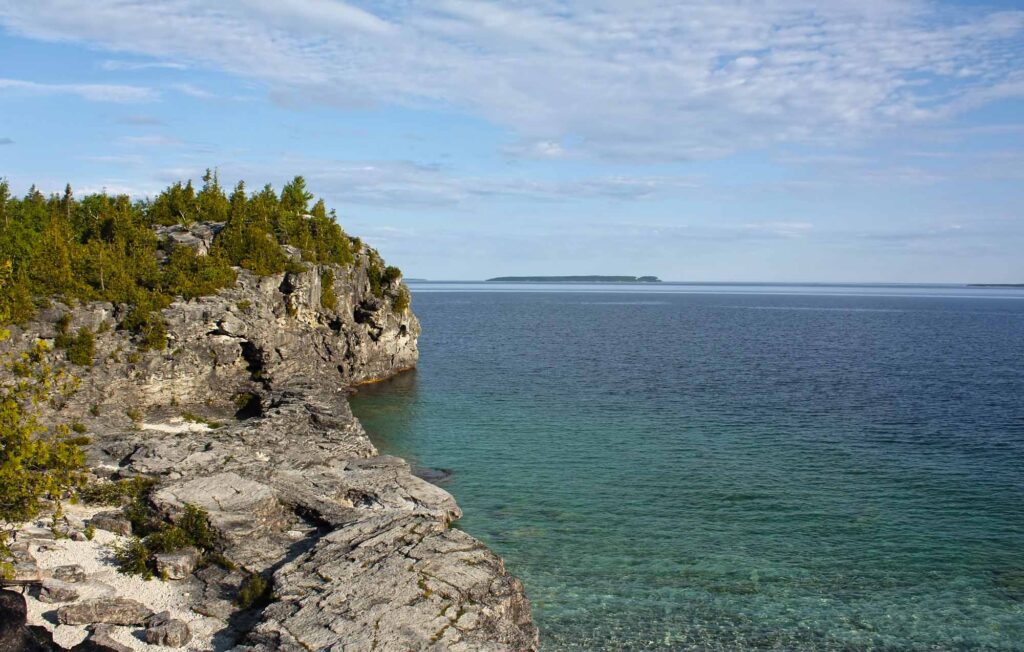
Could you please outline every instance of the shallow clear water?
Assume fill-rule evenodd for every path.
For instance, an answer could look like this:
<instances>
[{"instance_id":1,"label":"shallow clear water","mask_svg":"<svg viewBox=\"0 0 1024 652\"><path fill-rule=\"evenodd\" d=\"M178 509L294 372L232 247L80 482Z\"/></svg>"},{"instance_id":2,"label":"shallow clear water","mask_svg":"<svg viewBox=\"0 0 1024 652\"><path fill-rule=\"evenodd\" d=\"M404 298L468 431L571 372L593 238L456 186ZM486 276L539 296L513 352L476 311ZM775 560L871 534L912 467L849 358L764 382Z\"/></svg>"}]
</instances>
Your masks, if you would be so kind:
<instances>
[{"instance_id":1,"label":"shallow clear water","mask_svg":"<svg viewBox=\"0 0 1024 652\"><path fill-rule=\"evenodd\" d=\"M474 284L415 284L414 308L423 323L420 370L360 391L352 405L381 449L429 466L454 470L447 485L466 513L459 526L491 545L526 584L546 650L796 649L1024 649L1024 291L951 288L647 286L491 287Z\"/></svg>"}]
</instances>

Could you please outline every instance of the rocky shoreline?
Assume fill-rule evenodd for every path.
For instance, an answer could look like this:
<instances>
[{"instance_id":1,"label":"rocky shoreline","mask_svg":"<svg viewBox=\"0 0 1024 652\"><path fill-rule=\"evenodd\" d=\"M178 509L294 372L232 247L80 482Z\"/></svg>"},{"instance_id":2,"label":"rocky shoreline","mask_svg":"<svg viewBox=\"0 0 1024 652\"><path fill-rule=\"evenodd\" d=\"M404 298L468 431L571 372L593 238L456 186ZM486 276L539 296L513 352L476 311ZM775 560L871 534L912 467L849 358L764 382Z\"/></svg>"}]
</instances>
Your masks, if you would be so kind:
<instances>
[{"instance_id":1,"label":"rocky shoreline","mask_svg":"<svg viewBox=\"0 0 1024 652\"><path fill-rule=\"evenodd\" d=\"M189 585L189 607L195 615L223 623L215 649L255 650L537 650L538 639L522 584L505 570L502 560L471 536L449 525L462 514L450 494L413 474L404 460L379 454L348 406L347 391L356 384L385 378L416 365L419 324L410 309L394 310L391 302L372 293L365 254L350 268L333 267L336 306L322 306L321 269L263 277L240 271L236 285L213 296L177 302L164 311L170 341L167 351L138 353L126 333L102 325L117 322L119 307L100 304L51 307L24 328L14 328L8 346L16 349L55 335L54 322L69 313L73 329L84 325L97 332L95 366L71 369L81 380L77 392L45 418L83 423L91 440L87 447L89 467L99 477L122 478L142 475L158 479L149 501L162 516L175 521L187 503L204 508L224 544L223 554L239 567L233 572L212 565L171 581ZM240 609L233 600L248 573L258 574L272 585L272 599L265 607Z\"/></svg>"}]
</instances>

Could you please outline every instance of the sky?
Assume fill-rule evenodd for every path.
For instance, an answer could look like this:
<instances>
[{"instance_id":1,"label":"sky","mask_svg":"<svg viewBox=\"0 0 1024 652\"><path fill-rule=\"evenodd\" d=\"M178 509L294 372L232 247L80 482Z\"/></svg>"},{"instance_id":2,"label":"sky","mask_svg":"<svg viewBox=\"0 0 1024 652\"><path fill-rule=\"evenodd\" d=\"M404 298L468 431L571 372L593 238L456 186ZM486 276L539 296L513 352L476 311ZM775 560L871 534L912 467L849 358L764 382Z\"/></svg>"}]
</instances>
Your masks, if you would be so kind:
<instances>
[{"instance_id":1,"label":"sky","mask_svg":"<svg viewBox=\"0 0 1024 652\"><path fill-rule=\"evenodd\" d=\"M409 277L470 280L502 275L573 274L655 274L666 280L793 282L1024 282L1024 1L776 0L702 2L647 0L378 1L242 0L211 3L197 0L0 0L0 173L20 195L34 183L45 192L60 192L69 181L78 195L102 190L146 198L178 179L200 179L205 168L217 168L222 184L279 185L298 174L335 209L346 232L363 237Z\"/></svg>"}]
</instances>

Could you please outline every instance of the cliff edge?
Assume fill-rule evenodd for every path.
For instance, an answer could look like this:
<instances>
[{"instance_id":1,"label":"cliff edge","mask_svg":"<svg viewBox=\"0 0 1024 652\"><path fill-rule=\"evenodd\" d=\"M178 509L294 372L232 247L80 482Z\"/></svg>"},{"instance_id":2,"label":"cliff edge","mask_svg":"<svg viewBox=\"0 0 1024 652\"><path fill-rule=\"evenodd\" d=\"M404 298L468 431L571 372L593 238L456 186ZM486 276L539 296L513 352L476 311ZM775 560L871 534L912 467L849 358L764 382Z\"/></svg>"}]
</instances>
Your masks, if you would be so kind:
<instances>
[{"instance_id":1,"label":"cliff edge","mask_svg":"<svg viewBox=\"0 0 1024 652\"><path fill-rule=\"evenodd\" d=\"M55 339L60 318L73 330L84 326L95 333L95 364L71 369L81 381L75 394L44 417L80 422L92 440L85 446L91 473L104 478L148 476L158 481L148 500L160 514L174 522L189 504L205 509L235 570L210 565L186 577L193 612L224 622L221 650L536 650L539 638L521 582L507 572L501 559L469 535L449 525L462 514L450 494L414 475L404 460L379 454L348 406L347 391L356 384L385 378L416 365L419 324L411 310L395 300L402 279L389 280L384 293L375 292L368 274L371 253L364 249L351 266L307 265L307 271L259 276L240 268L236 284L211 296L176 301L161 313L167 325L168 347L161 351L139 351L128 332L108 327L121 321L125 308L103 303L50 307L22 327L12 327L7 349L25 349L38 339ZM264 608L241 610L232 599L251 572L269 580L273 597ZM160 235L202 250L207 224Z\"/></svg>"}]
</instances>

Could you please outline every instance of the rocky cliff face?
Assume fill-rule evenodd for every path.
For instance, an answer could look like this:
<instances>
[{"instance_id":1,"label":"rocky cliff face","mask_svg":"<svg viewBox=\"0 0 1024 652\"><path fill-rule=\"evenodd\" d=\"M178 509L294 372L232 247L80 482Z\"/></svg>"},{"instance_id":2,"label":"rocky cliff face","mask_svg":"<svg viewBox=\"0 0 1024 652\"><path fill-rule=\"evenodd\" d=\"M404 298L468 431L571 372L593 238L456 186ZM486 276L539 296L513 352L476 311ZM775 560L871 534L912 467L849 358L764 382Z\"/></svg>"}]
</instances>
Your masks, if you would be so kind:
<instances>
[{"instance_id":1,"label":"rocky cliff face","mask_svg":"<svg viewBox=\"0 0 1024 652\"><path fill-rule=\"evenodd\" d=\"M272 579L274 600L265 609L240 613L230 600L245 575L210 566L194 575L193 612L223 620L239 650L534 650L538 639L521 583L504 570L503 561L470 536L448 525L461 514L450 494L412 474L404 460L379 455L347 404L347 389L355 384L384 378L416 365L419 324L410 309L396 310L388 292L375 297L366 271L371 263L365 250L353 268L333 268L335 306L322 305L324 268L261 278L241 270L235 286L214 296L175 303L164 312L170 341L166 351L139 352L127 333L103 327L118 321L124 308L100 304L50 308L25 328L14 328L9 346L18 348L55 335L54 322L63 314L72 314L71 329L86 326L98 332L96 364L91 368L72 368L81 381L78 392L47 417L84 422L93 440L87 452L95 474L117 477L145 474L160 478L153 504L173 521L187 503L204 507L226 544L225 554L244 569Z\"/></svg>"}]
</instances>

